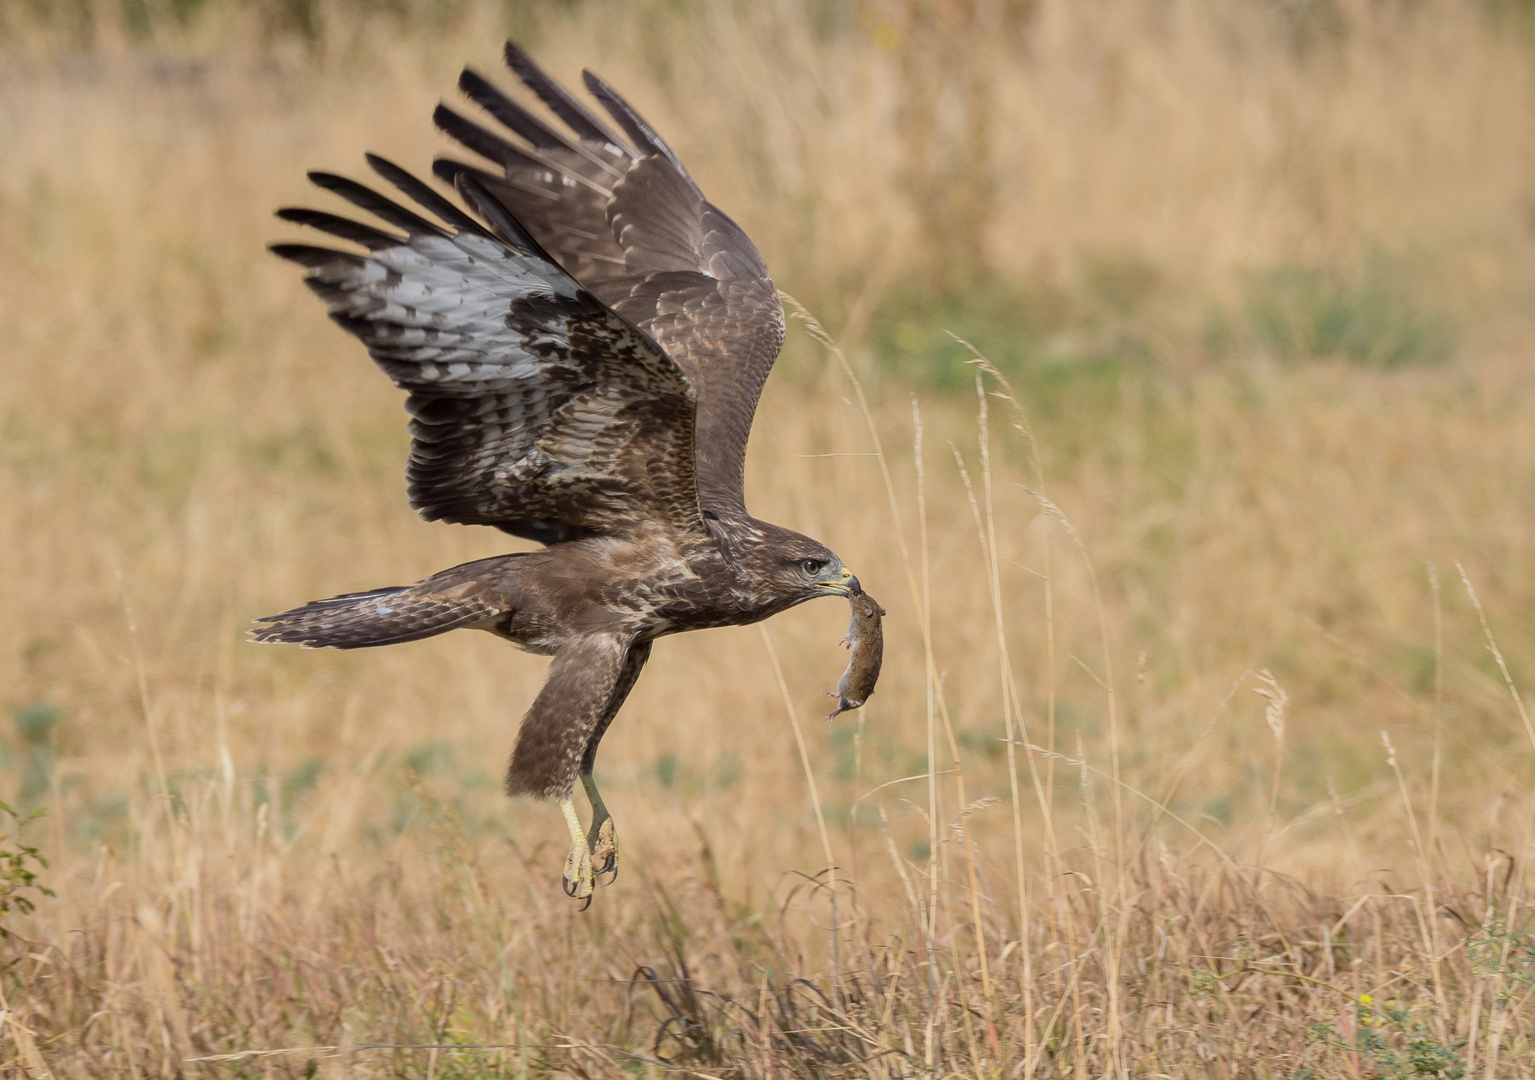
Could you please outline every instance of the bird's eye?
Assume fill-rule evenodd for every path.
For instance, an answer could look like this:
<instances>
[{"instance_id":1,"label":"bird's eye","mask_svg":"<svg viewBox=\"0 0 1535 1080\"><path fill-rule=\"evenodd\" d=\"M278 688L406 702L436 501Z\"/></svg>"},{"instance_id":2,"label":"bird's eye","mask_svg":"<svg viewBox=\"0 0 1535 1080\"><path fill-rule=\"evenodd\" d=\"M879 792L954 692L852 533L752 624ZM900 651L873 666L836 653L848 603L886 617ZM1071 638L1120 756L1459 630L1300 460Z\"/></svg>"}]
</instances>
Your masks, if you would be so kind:
<instances>
[{"instance_id":1,"label":"bird's eye","mask_svg":"<svg viewBox=\"0 0 1535 1080\"><path fill-rule=\"evenodd\" d=\"M806 559L801 562L801 567L807 575L814 576L818 574L824 566L824 562L814 559Z\"/></svg>"}]
</instances>

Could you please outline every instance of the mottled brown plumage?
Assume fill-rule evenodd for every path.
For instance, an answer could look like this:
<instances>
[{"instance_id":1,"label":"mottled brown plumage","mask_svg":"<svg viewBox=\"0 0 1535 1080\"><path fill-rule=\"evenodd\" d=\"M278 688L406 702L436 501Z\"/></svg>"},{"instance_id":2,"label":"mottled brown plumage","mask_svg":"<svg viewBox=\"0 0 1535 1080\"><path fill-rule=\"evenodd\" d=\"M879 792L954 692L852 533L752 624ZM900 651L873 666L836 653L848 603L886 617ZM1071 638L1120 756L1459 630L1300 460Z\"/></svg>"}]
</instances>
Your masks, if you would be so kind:
<instances>
[{"instance_id":1,"label":"mottled brown plumage","mask_svg":"<svg viewBox=\"0 0 1535 1080\"><path fill-rule=\"evenodd\" d=\"M411 504L428 520L487 525L546 545L542 550L489 558L438 573L415 585L335 597L260 620L254 639L315 647L358 648L413 640L464 627L488 630L529 651L553 656L547 681L524 718L507 773L508 793L559 799L573 838L565 886L575 896L590 897L595 873L617 869L612 823L591 776L598 744L638 677L656 638L681 631L757 621L819 595L857 591L857 581L830 550L807 536L752 518L742 502L745 450L755 406L785 333L782 308L762 257L739 227L706 199L671 150L611 88L588 72L584 81L624 135L617 134L542 72L515 44L507 44L506 62L555 119L546 120L471 71L459 86L502 127L497 131L440 106L437 125L487 165L440 159L432 171L458 191L463 207L396 165L369 154L372 169L416 206L412 209L339 175L311 173L313 182L381 221L382 227L315 210L285 209L278 216L361 247L361 252L302 244L275 244L273 251L308 268L306 283L407 396L412 443L406 478ZM570 799L578 776L594 806L590 834L583 837Z\"/></svg>"}]
</instances>

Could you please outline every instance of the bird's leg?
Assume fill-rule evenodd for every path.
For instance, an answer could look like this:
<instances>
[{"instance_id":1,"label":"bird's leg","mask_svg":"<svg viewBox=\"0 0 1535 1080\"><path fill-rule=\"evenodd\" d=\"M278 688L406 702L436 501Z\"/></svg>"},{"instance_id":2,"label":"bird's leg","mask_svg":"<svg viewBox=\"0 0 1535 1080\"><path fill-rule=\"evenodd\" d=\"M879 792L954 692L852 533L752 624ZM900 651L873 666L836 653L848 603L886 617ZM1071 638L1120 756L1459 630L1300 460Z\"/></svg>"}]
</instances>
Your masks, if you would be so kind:
<instances>
[{"instance_id":1,"label":"bird's leg","mask_svg":"<svg viewBox=\"0 0 1535 1080\"><path fill-rule=\"evenodd\" d=\"M581 827L572 798L560 800L560 808L565 819L572 839L572 845L564 868L563 885L565 892L572 897L585 900L589 906L595 884L590 847Z\"/></svg>"},{"instance_id":2,"label":"bird's leg","mask_svg":"<svg viewBox=\"0 0 1535 1080\"><path fill-rule=\"evenodd\" d=\"M618 878L616 836L613 821L596 785L592 773L588 771L581 774L581 779L593 811L591 828L587 836L591 862L596 876L611 872L613 877L605 884L611 884Z\"/></svg>"}]
</instances>

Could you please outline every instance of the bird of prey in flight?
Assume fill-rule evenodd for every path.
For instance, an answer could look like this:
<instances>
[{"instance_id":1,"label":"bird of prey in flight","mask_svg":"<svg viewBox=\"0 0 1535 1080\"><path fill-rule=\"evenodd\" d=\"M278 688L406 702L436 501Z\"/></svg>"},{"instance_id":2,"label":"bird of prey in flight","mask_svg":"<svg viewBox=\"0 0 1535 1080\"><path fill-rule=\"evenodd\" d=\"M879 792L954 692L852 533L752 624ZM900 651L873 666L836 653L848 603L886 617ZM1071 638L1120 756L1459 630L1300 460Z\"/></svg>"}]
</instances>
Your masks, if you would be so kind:
<instances>
[{"instance_id":1,"label":"bird of prey in flight","mask_svg":"<svg viewBox=\"0 0 1535 1080\"><path fill-rule=\"evenodd\" d=\"M346 242L352 250L283 242L271 250L307 268L306 283L407 397L412 443L407 470L409 502L427 520L488 525L545 546L446 569L417 584L333 597L259 620L254 640L347 649L412 641L459 628L486 630L552 660L547 680L523 719L506 775L507 793L558 800L572 837L563 882L568 894L590 901L597 876L618 868L614 825L592 778L598 745L649 658L654 639L683 631L756 622L820 595L855 595L859 582L825 544L749 515L742 498L746 443L760 392L785 337L784 313L762 255L736 223L708 201L675 154L622 97L589 71L583 81L612 122L599 118L511 43L505 61L544 109L535 111L468 69L458 85L495 122L491 126L439 105L435 123L479 160L437 159L432 172L459 195L462 206L395 164L369 154L370 167L413 207L335 174L311 172L311 181L378 219L372 225L318 210L284 209L277 216ZM592 805L591 830L583 832L571 797L578 777Z\"/></svg>"}]
</instances>

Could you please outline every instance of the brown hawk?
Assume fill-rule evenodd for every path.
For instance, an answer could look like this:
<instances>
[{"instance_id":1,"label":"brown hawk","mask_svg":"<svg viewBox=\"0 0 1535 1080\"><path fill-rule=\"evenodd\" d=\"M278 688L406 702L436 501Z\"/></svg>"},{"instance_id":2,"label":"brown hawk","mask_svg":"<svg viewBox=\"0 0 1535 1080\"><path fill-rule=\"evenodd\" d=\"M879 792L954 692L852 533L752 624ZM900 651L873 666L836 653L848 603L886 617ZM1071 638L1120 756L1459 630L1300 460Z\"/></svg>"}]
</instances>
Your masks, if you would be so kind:
<instances>
[{"instance_id":1,"label":"brown hawk","mask_svg":"<svg viewBox=\"0 0 1535 1080\"><path fill-rule=\"evenodd\" d=\"M406 474L411 505L427 520L489 525L546 546L447 569L417 584L323 599L259 621L253 639L314 647L359 648L415 640L463 627L490 631L531 652L553 656L546 683L523 719L506 776L508 794L558 799L572 836L563 879L568 894L590 899L596 875L617 869L614 825L591 776L597 748L660 636L696 629L753 623L820 595L856 593L859 584L834 553L813 538L751 517L743 503L744 453L759 394L785 337L784 315L766 265L745 232L704 196L674 153L613 89L587 71L584 82L623 134L618 134L543 72L520 47L507 43L506 63L554 118L541 117L468 69L458 85L501 126L495 131L440 105L437 126L494 167L439 158L432 171L462 197L464 208L398 166L370 154L367 161L414 209L336 174L310 173L312 181L377 218L382 227L315 210L283 209L278 217L331 234L361 250L284 243L271 250L309 269L305 281L407 397L412 445ZM592 828L583 834L571 797L578 776L592 804Z\"/></svg>"}]
</instances>

